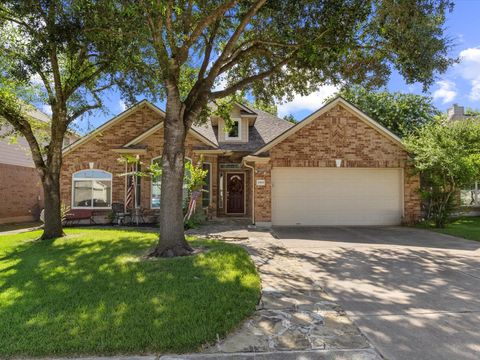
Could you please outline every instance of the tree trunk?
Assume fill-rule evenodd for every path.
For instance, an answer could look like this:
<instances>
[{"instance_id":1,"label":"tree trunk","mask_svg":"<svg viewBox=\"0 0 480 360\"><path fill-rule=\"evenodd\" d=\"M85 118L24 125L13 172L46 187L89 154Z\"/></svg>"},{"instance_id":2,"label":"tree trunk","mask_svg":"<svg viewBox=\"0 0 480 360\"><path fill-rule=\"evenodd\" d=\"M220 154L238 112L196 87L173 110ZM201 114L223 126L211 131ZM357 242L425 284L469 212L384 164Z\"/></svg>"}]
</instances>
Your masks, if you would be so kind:
<instances>
[{"instance_id":1,"label":"tree trunk","mask_svg":"<svg viewBox=\"0 0 480 360\"><path fill-rule=\"evenodd\" d=\"M62 226L61 211L60 188L60 173L52 173L44 176L42 180L43 185L45 206L44 217L44 231L40 239L52 239L60 237L64 235Z\"/></svg>"},{"instance_id":2,"label":"tree trunk","mask_svg":"<svg viewBox=\"0 0 480 360\"><path fill-rule=\"evenodd\" d=\"M185 140L187 132L186 126L183 120L184 114L183 106L178 95L169 94L167 98L166 114L164 126L164 143L162 161L161 199L160 222L160 236L158 244L155 249L151 252L150 256L166 257L183 256L191 254L193 250L185 239L183 217L183 203L182 199L183 193L184 160L185 154Z\"/></svg>"}]
</instances>

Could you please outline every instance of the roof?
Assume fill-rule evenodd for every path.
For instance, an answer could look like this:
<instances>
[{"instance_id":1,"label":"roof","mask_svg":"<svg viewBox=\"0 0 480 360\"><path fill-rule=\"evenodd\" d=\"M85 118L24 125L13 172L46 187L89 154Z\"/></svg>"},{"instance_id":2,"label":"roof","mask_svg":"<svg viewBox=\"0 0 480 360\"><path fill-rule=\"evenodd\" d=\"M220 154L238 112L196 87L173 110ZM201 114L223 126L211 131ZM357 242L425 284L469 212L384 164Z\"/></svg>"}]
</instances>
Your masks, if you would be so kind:
<instances>
[{"instance_id":1,"label":"roof","mask_svg":"<svg viewBox=\"0 0 480 360\"><path fill-rule=\"evenodd\" d=\"M286 131L275 137L269 142L257 150L253 155L258 155L267 151L296 132L336 106L340 105L355 115L376 130L381 134L400 146L404 149L404 144L400 138L392 132L367 115L357 107L340 96L337 96L313 113Z\"/></svg>"},{"instance_id":2,"label":"roof","mask_svg":"<svg viewBox=\"0 0 480 360\"><path fill-rule=\"evenodd\" d=\"M42 112L38 109L36 107L30 106L32 107L29 106L27 110L27 114L33 118L33 119L48 123L49 122L51 121L51 117L46 114Z\"/></svg>"},{"instance_id":3,"label":"roof","mask_svg":"<svg viewBox=\"0 0 480 360\"><path fill-rule=\"evenodd\" d=\"M261 110L255 109L256 121L253 126L249 126L249 141L245 143L218 143L218 126L212 126L211 122L207 122L202 124L193 124L191 129L193 135L197 137L201 137L211 143L209 145L222 150L226 150L244 152L252 152L264 145L280 134L289 129L294 124ZM152 134L164 125L160 123L149 129L125 145L125 148L136 144ZM254 111L250 109L248 111Z\"/></svg>"},{"instance_id":4,"label":"roof","mask_svg":"<svg viewBox=\"0 0 480 360\"><path fill-rule=\"evenodd\" d=\"M137 109L143 105L148 106L163 117L165 116L165 112L147 100L143 100L138 102L118 115L114 117L105 123L66 147L63 150L63 154L66 154L82 144L83 144L94 138L95 136L105 130L124 119L131 114ZM201 134L197 133L195 129L191 129L191 133L205 143L210 146L215 146L216 144L211 142L210 140ZM145 138L144 133L142 134L123 146L126 147L136 144L144 138ZM145 131L148 132L152 132L156 131L158 126L161 126L162 122ZM139 140L140 136L142 138Z\"/></svg>"},{"instance_id":5,"label":"roof","mask_svg":"<svg viewBox=\"0 0 480 360\"><path fill-rule=\"evenodd\" d=\"M278 117L261 110L255 109L257 116L254 125L249 127L249 141L245 143L219 143L219 148L226 150L248 152L252 152L263 146L295 125L285 120L278 118ZM218 127L214 127L215 136L218 136Z\"/></svg>"}]
</instances>

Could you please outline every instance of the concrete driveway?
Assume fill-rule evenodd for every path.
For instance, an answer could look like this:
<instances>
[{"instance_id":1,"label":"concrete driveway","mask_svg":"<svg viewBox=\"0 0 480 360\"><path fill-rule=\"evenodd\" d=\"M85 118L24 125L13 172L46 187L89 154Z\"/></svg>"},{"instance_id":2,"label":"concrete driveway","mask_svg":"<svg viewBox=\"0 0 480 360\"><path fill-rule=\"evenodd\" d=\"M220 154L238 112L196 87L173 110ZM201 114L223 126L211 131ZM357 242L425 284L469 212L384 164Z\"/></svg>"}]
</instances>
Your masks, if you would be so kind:
<instances>
[{"instance_id":1,"label":"concrete driveway","mask_svg":"<svg viewBox=\"0 0 480 360\"><path fill-rule=\"evenodd\" d=\"M323 286L343 307L363 332L386 359L450 359L480 359L480 242L469 241L428 231L397 227L379 228L370 227L302 228L282 227L273 229L283 245L295 256L300 257L304 265L304 274Z\"/></svg>"}]
</instances>

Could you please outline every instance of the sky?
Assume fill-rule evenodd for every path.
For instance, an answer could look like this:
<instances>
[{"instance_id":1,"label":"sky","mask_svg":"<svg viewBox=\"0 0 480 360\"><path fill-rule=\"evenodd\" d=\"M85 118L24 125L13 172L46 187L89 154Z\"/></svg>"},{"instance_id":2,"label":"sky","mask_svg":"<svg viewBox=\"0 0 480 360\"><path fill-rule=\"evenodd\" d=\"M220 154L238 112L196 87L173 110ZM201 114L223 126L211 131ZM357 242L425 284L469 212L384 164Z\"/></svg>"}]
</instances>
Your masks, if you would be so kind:
<instances>
[{"instance_id":1,"label":"sky","mask_svg":"<svg viewBox=\"0 0 480 360\"><path fill-rule=\"evenodd\" d=\"M456 0L454 10L447 15L445 26L446 35L452 40L453 46L450 52L450 56L460 59L459 63L452 66L445 74L441 74L425 95L433 96L434 103L440 110L445 111L455 103L468 107L480 109L480 28L479 24L480 6L480 0ZM282 117L291 113L297 120L301 120L322 106L324 99L336 93L337 89L333 86L326 85L322 87L316 92L304 97L296 96L292 102L277 104L279 117ZM102 112L98 111L82 119L78 125L77 131L85 133L102 124L106 121L125 110L126 106L117 92L109 91L103 95L105 102L105 108ZM386 87L391 92L397 91L407 93L422 94L422 86L418 84L407 84L399 74L394 73ZM164 103L157 103L160 108L165 109ZM48 108L43 110L48 112Z\"/></svg>"}]
</instances>

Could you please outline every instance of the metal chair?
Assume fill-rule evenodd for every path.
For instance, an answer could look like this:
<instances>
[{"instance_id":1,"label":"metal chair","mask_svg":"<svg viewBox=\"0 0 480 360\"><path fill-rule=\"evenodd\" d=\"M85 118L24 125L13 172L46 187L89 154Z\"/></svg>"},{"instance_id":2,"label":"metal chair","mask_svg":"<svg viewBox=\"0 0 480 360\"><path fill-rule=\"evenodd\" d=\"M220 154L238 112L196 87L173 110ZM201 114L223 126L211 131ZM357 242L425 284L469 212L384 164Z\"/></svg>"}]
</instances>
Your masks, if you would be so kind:
<instances>
[{"instance_id":1,"label":"metal chair","mask_svg":"<svg viewBox=\"0 0 480 360\"><path fill-rule=\"evenodd\" d=\"M125 225L125 219L126 215L124 211L124 204L122 203L112 203L112 208L113 216L112 223L115 223L119 225Z\"/></svg>"}]
</instances>

